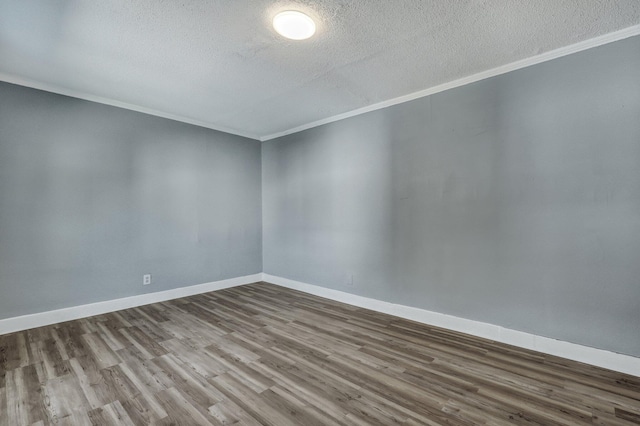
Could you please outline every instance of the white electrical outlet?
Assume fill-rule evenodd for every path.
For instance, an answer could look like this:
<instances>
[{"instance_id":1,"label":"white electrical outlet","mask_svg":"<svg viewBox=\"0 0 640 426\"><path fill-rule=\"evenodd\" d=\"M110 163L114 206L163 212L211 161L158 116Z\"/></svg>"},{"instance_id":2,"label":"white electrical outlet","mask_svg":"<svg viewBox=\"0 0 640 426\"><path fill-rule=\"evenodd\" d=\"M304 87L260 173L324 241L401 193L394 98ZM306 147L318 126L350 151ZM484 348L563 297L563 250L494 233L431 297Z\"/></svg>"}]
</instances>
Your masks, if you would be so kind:
<instances>
[{"instance_id":1,"label":"white electrical outlet","mask_svg":"<svg viewBox=\"0 0 640 426\"><path fill-rule=\"evenodd\" d=\"M147 285L151 284L152 278L151 274L146 274L144 275L143 276L143 285Z\"/></svg>"}]
</instances>

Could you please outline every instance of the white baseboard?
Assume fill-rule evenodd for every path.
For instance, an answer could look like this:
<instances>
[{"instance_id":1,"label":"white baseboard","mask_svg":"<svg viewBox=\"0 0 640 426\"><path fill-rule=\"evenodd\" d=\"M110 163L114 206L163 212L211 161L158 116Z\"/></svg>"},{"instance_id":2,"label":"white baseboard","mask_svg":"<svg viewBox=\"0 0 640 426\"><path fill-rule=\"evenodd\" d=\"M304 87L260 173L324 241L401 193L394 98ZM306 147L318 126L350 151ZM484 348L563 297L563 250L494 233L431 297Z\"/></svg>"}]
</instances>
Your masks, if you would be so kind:
<instances>
[{"instance_id":1,"label":"white baseboard","mask_svg":"<svg viewBox=\"0 0 640 426\"><path fill-rule=\"evenodd\" d=\"M340 302L388 314L426 324L440 327L503 343L593 365L636 376L640 376L640 358L585 346L505 328L497 325L466 319L421 309L378 300L288 279L267 274L262 274L262 281L297 290Z\"/></svg>"},{"instance_id":2,"label":"white baseboard","mask_svg":"<svg viewBox=\"0 0 640 426\"><path fill-rule=\"evenodd\" d=\"M0 320L0 335L13 332L116 311L237 286L263 281L344 303L431 325L440 327L504 343L633 375L640 376L640 358L535 335L495 325L369 298L267 274L261 273L251 275L152 293L99 302Z\"/></svg>"},{"instance_id":3,"label":"white baseboard","mask_svg":"<svg viewBox=\"0 0 640 426\"><path fill-rule=\"evenodd\" d=\"M179 288L127 297L66 308L4 319L0 320L0 335L53 324L102 314L130 308L174 299L257 282L262 280L262 273L256 274Z\"/></svg>"}]
</instances>

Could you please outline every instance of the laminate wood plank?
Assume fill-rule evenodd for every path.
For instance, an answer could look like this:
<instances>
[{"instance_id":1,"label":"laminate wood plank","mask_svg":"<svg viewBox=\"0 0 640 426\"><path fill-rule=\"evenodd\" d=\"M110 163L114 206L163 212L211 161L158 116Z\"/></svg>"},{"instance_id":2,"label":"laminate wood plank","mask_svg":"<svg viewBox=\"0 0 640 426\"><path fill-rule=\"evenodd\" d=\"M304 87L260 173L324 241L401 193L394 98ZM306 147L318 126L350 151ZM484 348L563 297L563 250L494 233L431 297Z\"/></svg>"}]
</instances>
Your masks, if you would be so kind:
<instances>
[{"instance_id":1,"label":"laminate wood plank","mask_svg":"<svg viewBox=\"0 0 640 426\"><path fill-rule=\"evenodd\" d=\"M84 332L81 333L85 334L89 334L94 333L98 331L97 327L97 323L101 320L101 316L97 317L99 318L92 317L91 319L85 318L76 321L80 323L80 326ZM55 324L54 327L56 327Z\"/></svg>"},{"instance_id":2,"label":"laminate wood plank","mask_svg":"<svg viewBox=\"0 0 640 426\"><path fill-rule=\"evenodd\" d=\"M378 313L262 282L0 336L0 426L66 424L146 424L349 425L535 425L640 425L640 378Z\"/></svg>"},{"instance_id":3,"label":"laminate wood plank","mask_svg":"<svg viewBox=\"0 0 640 426\"><path fill-rule=\"evenodd\" d=\"M204 348L205 351L216 354L215 358L221 358L227 360L232 360L247 363L254 361L259 358L259 355L242 345L236 343L231 339L230 339L225 336L220 338L215 342Z\"/></svg>"},{"instance_id":4,"label":"laminate wood plank","mask_svg":"<svg viewBox=\"0 0 640 426\"><path fill-rule=\"evenodd\" d=\"M169 340L167 336L167 340L156 341L149 335L144 333L138 326L126 328L126 334L123 329L122 332L128 340L132 342L134 346L152 358L163 355L167 353L166 349L161 345L162 341Z\"/></svg>"},{"instance_id":5,"label":"laminate wood plank","mask_svg":"<svg viewBox=\"0 0 640 426\"><path fill-rule=\"evenodd\" d=\"M207 323L198 318L180 311L176 311L169 314L171 320L161 324L162 329L170 336L179 340L186 339L192 339L202 342L202 347L206 346L217 341L219 337L228 334L228 331L222 329L212 324Z\"/></svg>"},{"instance_id":6,"label":"laminate wood plank","mask_svg":"<svg viewBox=\"0 0 640 426\"><path fill-rule=\"evenodd\" d=\"M337 355L333 355L324 364L325 368L331 369L335 372L339 371L355 383L384 398L397 404L410 407L412 411L425 417L437 420L454 422L454 424L469 425L474 424L456 416L446 416L442 409L448 400L446 395L439 394L417 386L393 376L389 376L383 373Z\"/></svg>"},{"instance_id":7,"label":"laminate wood plank","mask_svg":"<svg viewBox=\"0 0 640 426\"><path fill-rule=\"evenodd\" d=\"M135 424L130 417L120 402L119 400L101 407L97 408L88 412L88 416L93 426L117 426L121 425L126 426L135 426Z\"/></svg>"},{"instance_id":8,"label":"laminate wood plank","mask_svg":"<svg viewBox=\"0 0 640 426\"><path fill-rule=\"evenodd\" d=\"M145 319L151 323L158 323L163 322L169 320L164 314L162 310L158 308L153 305L147 305L131 309L139 316L140 320ZM141 323L137 323L138 327Z\"/></svg>"},{"instance_id":9,"label":"laminate wood plank","mask_svg":"<svg viewBox=\"0 0 640 426\"><path fill-rule=\"evenodd\" d=\"M41 340L34 342L33 346L37 352L48 378L51 378L63 376L69 373L70 369L69 361L64 359L58 350L58 346L52 338Z\"/></svg>"},{"instance_id":10,"label":"laminate wood plank","mask_svg":"<svg viewBox=\"0 0 640 426\"><path fill-rule=\"evenodd\" d=\"M156 394L169 416L156 423L159 424L171 424L207 426L217 424L215 418L209 414L206 416L199 411L175 388L171 388Z\"/></svg>"},{"instance_id":11,"label":"laminate wood plank","mask_svg":"<svg viewBox=\"0 0 640 426\"><path fill-rule=\"evenodd\" d=\"M37 372L37 370L33 364L19 369L22 374L22 379L24 387L27 393L26 398L22 401L26 402L25 406L26 410L29 414L30 421L33 423L40 421L45 421L47 418L46 408L43 399L41 398L42 388L42 384L39 379Z\"/></svg>"},{"instance_id":12,"label":"laminate wood plank","mask_svg":"<svg viewBox=\"0 0 640 426\"><path fill-rule=\"evenodd\" d=\"M163 419L167 416L163 406L160 411L154 409L148 405L148 400L141 395L139 395L121 402L122 406L133 423L137 425L147 425L152 424ZM159 417L159 412L165 415L164 417Z\"/></svg>"},{"instance_id":13,"label":"laminate wood plank","mask_svg":"<svg viewBox=\"0 0 640 426\"><path fill-rule=\"evenodd\" d=\"M19 337L19 333L14 333L0 337L0 370L7 371L20 367L21 361L20 350L18 346L20 342Z\"/></svg>"},{"instance_id":14,"label":"laminate wood plank","mask_svg":"<svg viewBox=\"0 0 640 426\"><path fill-rule=\"evenodd\" d=\"M308 403L330 416L337 421L343 419L346 414L350 412L349 408L343 405L345 393L335 390L329 385L324 385L317 383L312 383L302 380L297 376L286 370L278 367L278 363L274 364L269 362L265 358L253 364L253 368L270 377L282 388L294 393ZM349 389L350 392L357 392L357 389Z\"/></svg>"},{"instance_id":15,"label":"laminate wood plank","mask_svg":"<svg viewBox=\"0 0 640 426\"><path fill-rule=\"evenodd\" d=\"M259 354L264 348L272 347L275 344L276 340L262 329L258 330L244 330L231 333L227 335L227 339L231 340L247 349Z\"/></svg>"},{"instance_id":16,"label":"laminate wood plank","mask_svg":"<svg viewBox=\"0 0 640 426\"><path fill-rule=\"evenodd\" d=\"M26 333L22 332L17 333L17 338L18 350L20 359L20 363L19 367L24 367L32 364L37 362L37 358L32 349L30 343L27 338ZM63 353L67 353L64 350L59 348Z\"/></svg>"},{"instance_id":17,"label":"laminate wood plank","mask_svg":"<svg viewBox=\"0 0 640 426\"><path fill-rule=\"evenodd\" d=\"M210 407L209 411L212 417L216 419L217 422L223 425L233 425L256 426L262 425L254 418L249 415L249 414L236 404L229 400L224 400Z\"/></svg>"},{"instance_id":18,"label":"laminate wood plank","mask_svg":"<svg viewBox=\"0 0 640 426\"><path fill-rule=\"evenodd\" d=\"M105 325L105 322L98 322L97 326L99 330L98 335L109 347L114 352L125 348L131 344L117 329L115 330Z\"/></svg>"},{"instance_id":19,"label":"laminate wood plank","mask_svg":"<svg viewBox=\"0 0 640 426\"><path fill-rule=\"evenodd\" d=\"M22 369L13 369L7 374L6 393L6 397L8 401L12 401L6 407L8 421L12 424L30 424L29 418L28 405L27 401L28 397L27 391L22 379Z\"/></svg>"},{"instance_id":20,"label":"laminate wood plank","mask_svg":"<svg viewBox=\"0 0 640 426\"><path fill-rule=\"evenodd\" d=\"M193 351L191 347L184 341L180 341L173 339L162 343L164 347L178 358L179 360L201 376L205 378L210 378L222 374L227 371L224 365L218 360L205 352L199 352Z\"/></svg>"},{"instance_id":21,"label":"laminate wood plank","mask_svg":"<svg viewBox=\"0 0 640 426\"><path fill-rule=\"evenodd\" d=\"M339 424L323 414L314 407L308 405L290 393L284 391L275 385L274 387L266 390L260 394L260 398L268 402L270 406L275 408L278 412L286 414L287 418L299 425L319 426L326 425L337 425Z\"/></svg>"},{"instance_id":22,"label":"laminate wood plank","mask_svg":"<svg viewBox=\"0 0 640 426\"><path fill-rule=\"evenodd\" d=\"M9 426L8 410L7 403L6 387L0 387L0 426ZM13 404L13 399L12 402Z\"/></svg>"},{"instance_id":23,"label":"laminate wood plank","mask_svg":"<svg viewBox=\"0 0 640 426\"><path fill-rule=\"evenodd\" d=\"M171 339L173 336L166 332L162 327L162 326L166 321L155 323L148 321L142 321L136 324L137 328L146 339L150 339L157 343Z\"/></svg>"},{"instance_id":24,"label":"laminate wood plank","mask_svg":"<svg viewBox=\"0 0 640 426\"><path fill-rule=\"evenodd\" d=\"M329 371L324 366L315 364L313 359L302 358L288 351L279 352L277 348L273 348L277 357L264 356L260 361L265 368L271 371L276 381L282 384L284 389L295 389L297 395L315 405L323 407L323 411L329 413L344 413L351 419L362 423L364 417L371 423L374 412L367 415L363 414L359 407L364 403L370 401L378 410L383 409L389 416L381 423L386 424L397 423L397 419L412 415L420 417L417 413L405 409L401 406L387 399L381 398L342 376ZM283 361L285 357L295 362L290 364ZM376 422L380 422L380 414L378 416Z\"/></svg>"},{"instance_id":25,"label":"laminate wood plank","mask_svg":"<svg viewBox=\"0 0 640 426\"><path fill-rule=\"evenodd\" d=\"M88 402L91 408L95 409L100 407L106 403L112 400L109 398L100 398L96 391L96 388L92 386L91 382L88 376L84 374L82 367L76 359L71 359L70 363L73 373L78 380L78 383Z\"/></svg>"},{"instance_id":26,"label":"laminate wood plank","mask_svg":"<svg viewBox=\"0 0 640 426\"><path fill-rule=\"evenodd\" d=\"M37 341L46 339L50 337L51 329L56 326L44 326L40 327L31 329L18 333L24 333L26 338L27 343L37 342Z\"/></svg>"},{"instance_id":27,"label":"laminate wood plank","mask_svg":"<svg viewBox=\"0 0 640 426\"><path fill-rule=\"evenodd\" d=\"M279 411L277 407L270 403L270 401L262 398L235 378L231 373L225 373L212 379L211 382L219 391L223 393L236 404L241 407L253 417L257 419L260 424L272 426L294 426L298 424L288 412Z\"/></svg>"},{"instance_id":28,"label":"laminate wood plank","mask_svg":"<svg viewBox=\"0 0 640 426\"><path fill-rule=\"evenodd\" d=\"M92 409L80 385L77 377L70 374L65 376L54 378L47 381L42 390L42 394L49 423L62 423L71 421L75 419L81 424L89 424L87 413Z\"/></svg>"},{"instance_id":29,"label":"laminate wood plank","mask_svg":"<svg viewBox=\"0 0 640 426\"><path fill-rule=\"evenodd\" d=\"M557 411L561 413L577 417L588 418L590 415L590 410L581 410L577 409L570 403L564 401L560 398L548 398L555 392L561 398L562 393L560 388L555 388L551 385L537 384L525 378L493 371L486 368L483 370L485 378L479 380L477 371L471 371L467 373L466 369L461 368L457 373L468 380L474 380L478 385L478 393L489 392L495 398L505 398L508 400L516 399L520 401L544 406L546 411Z\"/></svg>"},{"instance_id":30,"label":"laminate wood plank","mask_svg":"<svg viewBox=\"0 0 640 426\"><path fill-rule=\"evenodd\" d=\"M126 366L137 378L143 384L145 388L155 392L167 389L174 386L174 382L154 361L156 358L152 360L148 360L138 352L135 347L129 347L124 349L117 351L117 356L122 360L121 366Z\"/></svg>"},{"instance_id":31,"label":"laminate wood plank","mask_svg":"<svg viewBox=\"0 0 640 426\"><path fill-rule=\"evenodd\" d=\"M190 399L203 407L208 407L224 400L224 395L208 383L204 377L200 375L184 364L180 363L179 359L171 355L165 355L154 360L158 367L162 368L165 373L171 378L176 388L180 390L182 394L187 395Z\"/></svg>"},{"instance_id":32,"label":"laminate wood plank","mask_svg":"<svg viewBox=\"0 0 640 426\"><path fill-rule=\"evenodd\" d=\"M86 376L91 386L102 382L103 378L97 363L98 361L89 354L86 355L78 356L71 358L69 362L73 369L74 366L78 367L76 374L80 374L80 370L84 376ZM44 382L46 380L40 380Z\"/></svg>"},{"instance_id":33,"label":"laminate wood plank","mask_svg":"<svg viewBox=\"0 0 640 426\"><path fill-rule=\"evenodd\" d=\"M57 418L53 424L57 426L91 426L91 422L89 418L88 413L82 412L74 412L64 417Z\"/></svg>"},{"instance_id":34,"label":"laminate wood plank","mask_svg":"<svg viewBox=\"0 0 640 426\"><path fill-rule=\"evenodd\" d=\"M16 419L21 419L21 423L30 424L46 418L43 402L40 397L40 384L35 366L29 366L15 369L8 374L7 386L6 388L8 401L18 400L15 404L9 404L7 408L9 413L9 418L16 422Z\"/></svg>"},{"instance_id":35,"label":"laminate wood plank","mask_svg":"<svg viewBox=\"0 0 640 426\"><path fill-rule=\"evenodd\" d=\"M67 355L69 359L76 357L83 356L88 354L88 347L82 338L84 331L79 323L68 322L62 324L56 329L56 333L60 339Z\"/></svg>"},{"instance_id":36,"label":"laminate wood plank","mask_svg":"<svg viewBox=\"0 0 640 426\"><path fill-rule=\"evenodd\" d=\"M640 424L640 409L637 409L632 412L621 408L616 407L615 410L615 415L617 418L627 420Z\"/></svg>"},{"instance_id":37,"label":"laminate wood plank","mask_svg":"<svg viewBox=\"0 0 640 426\"><path fill-rule=\"evenodd\" d=\"M133 371L127 363L123 363L118 366L124 374L134 386L139 393L136 397L146 406L149 407L150 411L159 419L166 417L168 415L157 400L155 396L158 392ZM165 389L161 389L160 392Z\"/></svg>"},{"instance_id":38,"label":"laminate wood plank","mask_svg":"<svg viewBox=\"0 0 640 426\"><path fill-rule=\"evenodd\" d=\"M135 385L124 372L120 364L100 370L100 373L102 380L92 386L96 394L103 402L108 403L113 402L116 400L125 401L139 395L140 392Z\"/></svg>"},{"instance_id":39,"label":"laminate wood plank","mask_svg":"<svg viewBox=\"0 0 640 426\"><path fill-rule=\"evenodd\" d=\"M213 347L207 347L206 349L211 355L220 360L228 371L233 371L237 373L240 380L247 386L256 392L260 393L271 387L275 384L270 378L253 369L250 361L244 361L240 358L226 352L221 351Z\"/></svg>"}]
</instances>

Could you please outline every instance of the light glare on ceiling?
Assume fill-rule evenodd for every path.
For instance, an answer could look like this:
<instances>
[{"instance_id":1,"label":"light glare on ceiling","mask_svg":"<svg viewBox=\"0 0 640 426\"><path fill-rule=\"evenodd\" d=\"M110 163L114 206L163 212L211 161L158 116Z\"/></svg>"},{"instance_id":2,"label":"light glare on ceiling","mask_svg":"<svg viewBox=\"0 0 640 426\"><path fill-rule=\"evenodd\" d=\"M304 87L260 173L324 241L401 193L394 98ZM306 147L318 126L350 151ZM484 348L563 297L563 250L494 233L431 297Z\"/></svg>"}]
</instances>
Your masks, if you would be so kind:
<instances>
[{"instance_id":1,"label":"light glare on ceiling","mask_svg":"<svg viewBox=\"0 0 640 426\"><path fill-rule=\"evenodd\" d=\"M307 15L301 12L295 11L284 11L276 15L273 20L274 29L281 35L287 38L295 40L303 40L312 36L316 30L315 22Z\"/></svg>"}]
</instances>

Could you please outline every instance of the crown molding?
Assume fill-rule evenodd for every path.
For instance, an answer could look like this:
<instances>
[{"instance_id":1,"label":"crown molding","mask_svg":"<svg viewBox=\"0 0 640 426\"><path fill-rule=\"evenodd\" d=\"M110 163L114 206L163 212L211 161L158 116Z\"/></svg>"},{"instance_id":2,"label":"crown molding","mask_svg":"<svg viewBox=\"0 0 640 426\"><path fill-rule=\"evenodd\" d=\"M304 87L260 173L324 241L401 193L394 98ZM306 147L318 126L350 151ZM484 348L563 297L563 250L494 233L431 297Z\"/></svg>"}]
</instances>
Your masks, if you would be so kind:
<instances>
[{"instance_id":1,"label":"crown molding","mask_svg":"<svg viewBox=\"0 0 640 426\"><path fill-rule=\"evenodd\" d=\"M503 74L559 58L634 36L640 35L640 25L635 25L627 28L553 50L501 66L429 88L353 110L275 133L261 137L262 142L296 133L326 124L342 120L369 112L389 107L469 84Z\"/></svg>"},{"instance_id":2,"label":"crown molding","mask_svg":"<svg viewBox=\"0 0 640 426\"><path fill-rule=\"evenodd\" d=\"M635 36L640 35L640 25L636 25L560 48L484 71L449 82L398 97L301 125L283 131L265 135L259 135L216 125L211 123L104 97L47 83L39 82L26 78L0 72L0 81L72 97L156 116L198 126L263 142L299 132L366 113L417 99L489 78L534 65Z\"/></svg>"},{"instance_id":3,"label":"crown molding","mask_svg":"<svg viewBox=\"0 0 640 426\"><path fill-rule=\"evenodd\" d=\"M189 124L255 140L260 140L260 136L255 134L244 132L229 128L212 124L207 122L157 110L92 94L47 83L39 82L26 78L4 73L0 73L0 81L62 95L125 109Z\"/></svg>"}]
</instances>

